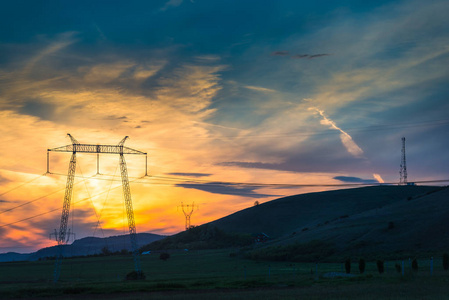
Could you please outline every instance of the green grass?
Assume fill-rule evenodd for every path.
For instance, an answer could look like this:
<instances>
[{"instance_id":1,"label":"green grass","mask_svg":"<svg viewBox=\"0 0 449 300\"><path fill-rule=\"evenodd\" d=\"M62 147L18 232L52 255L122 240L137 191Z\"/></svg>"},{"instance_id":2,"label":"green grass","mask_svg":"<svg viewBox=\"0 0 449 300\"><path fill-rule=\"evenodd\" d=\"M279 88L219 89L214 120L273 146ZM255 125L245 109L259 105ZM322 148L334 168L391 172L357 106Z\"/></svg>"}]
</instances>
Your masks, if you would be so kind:
<instances>
[{"instance_id":1,"label":"green grass","mask_svg":"<svg viewBox=\"0 0 449 300\"><path fill-rule=\"evenodd\" d=\"M375 261L367 261L365 274L351 278L323 278L322 275L329 272L341 272L343 263L322 263L318 264L319 279L315 280L315 264L309 263L273 262L248 260L230 255L236 250L203 250L171 253L171 257L166 261L160 260L158 254L145 255L141 257L143 270L147 280L137 281L124 281L125 275L134 269L132 256L117 256L67 259L63 261L60 283L52 284L54 261L22 262L0 263L0 298L18 298L47 297L62 298L69 295L74 299L84 299L96 298L100 295L108 295L107 299L144 299L148 292L155 299L187 299L193 297L200 299L207 299L217 294L217 299L269 299L271 295L282 295L277 298L296 299L297 295L302 295L308 299L375 299L383 296L398 295L389 299L443 299L448 295L449 272L443 271L441 259L434 261L434 276L430 277L429 260L419 260L419 272L412 272L407 259L405 277L395 271L394 261L387 262L385 274L378 275ZM354 257L352 266L353 274L358 274L358 266Z\"/></svg>"}]
</instances>

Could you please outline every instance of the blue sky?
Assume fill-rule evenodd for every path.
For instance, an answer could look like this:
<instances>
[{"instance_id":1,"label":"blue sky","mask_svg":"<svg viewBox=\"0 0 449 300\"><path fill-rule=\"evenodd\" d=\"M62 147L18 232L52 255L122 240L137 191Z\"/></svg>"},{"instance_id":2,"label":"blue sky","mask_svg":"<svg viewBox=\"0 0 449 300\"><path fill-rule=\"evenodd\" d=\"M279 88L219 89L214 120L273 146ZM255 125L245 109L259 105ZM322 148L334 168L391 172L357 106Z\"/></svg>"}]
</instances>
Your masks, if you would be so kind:
<instances>
[{"instance_id":1,"label":"blue sky","mask_svg":"<svg viewBox=\"0 0 449 300\"><path fill-rule=\"evenodd\" d=\"M193 1L171 0L167 1L15 1L4 3L0 15L0 92L1 134L2 138L0 167L1 191L6 191L46 171L46 149L70 143L65 137L68 131L83 143L114 143L129 135L129 146L149 152L149 174L160 177L147 178L147 183L133 187L137 211L150 217L137 217L138 225L146 231L171 233L182 230L183 218L174 209L180 201L204 203L197 215L197 223L204 223L251 205L255 199L263 202L285 195L322 190L328 187L297 187L239 186L238 183L293 184L326 184L399 181L401 137L406 136L409 181L449 179L448 164L449 26L447 1ZM64 178L51 175L26 188L38 196L64 186ZM27 245L57 225L59 214L48 214L20 244ZM1 196L1 210L23 203L26 192L19 189ZM18 216L34 216L31 209L25 207L2 214L2 224L17 221ZM79 230L88 234L88 224L95 223L95 215L85 206ZM12 246L30 224L25 223L7 231ZM111 209L109 219L105 217L103 227L115 234L119 223ZM54 156L52 166L61 173L66 173L67 156ZM39 210L46 211L57 208L62 198L56 195ZM138 174L141 162L130 163L130 173ZM83 172L91 172L91 162L87 157ZM101 184L93 183L91 189L101 190ZM114 167L112 163L104 169L113 173ZM102 210L99 199L94 209Z\"/></svg>"}]
</instances>

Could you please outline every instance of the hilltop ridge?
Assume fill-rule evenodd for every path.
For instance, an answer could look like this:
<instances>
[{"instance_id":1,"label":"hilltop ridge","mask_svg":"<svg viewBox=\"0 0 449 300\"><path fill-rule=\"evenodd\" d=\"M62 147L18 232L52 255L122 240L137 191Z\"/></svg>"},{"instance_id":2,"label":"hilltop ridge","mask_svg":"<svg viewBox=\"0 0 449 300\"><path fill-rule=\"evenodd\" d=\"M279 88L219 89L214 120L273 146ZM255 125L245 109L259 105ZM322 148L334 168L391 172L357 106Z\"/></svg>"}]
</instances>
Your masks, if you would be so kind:
<instances>
[{"instance_id":1,"label":"hilltop ridge","mask_svg":"<svg viewBox=\"0 0 449 300\"><path fill-rule=\"evenodd\" d=\"M239 211L227 216L200 226L206 232L211 232L212 227L230 235L249 235L263 232L270 237L269 242L257 245L259 247L303 244L320 241L333 247L333 252L347 254L401 253L401 252L432 251L440 252L449 249L449 204L449 188L432 186L375 186L295 195L274 200ZM171 237L171 243L166 244L178 247L191 243L188 239L189 232L182 232ZM144 249L151 249L150 244ZM202 244L207 247L205 239Z\"/></svg>"}]
</instances>

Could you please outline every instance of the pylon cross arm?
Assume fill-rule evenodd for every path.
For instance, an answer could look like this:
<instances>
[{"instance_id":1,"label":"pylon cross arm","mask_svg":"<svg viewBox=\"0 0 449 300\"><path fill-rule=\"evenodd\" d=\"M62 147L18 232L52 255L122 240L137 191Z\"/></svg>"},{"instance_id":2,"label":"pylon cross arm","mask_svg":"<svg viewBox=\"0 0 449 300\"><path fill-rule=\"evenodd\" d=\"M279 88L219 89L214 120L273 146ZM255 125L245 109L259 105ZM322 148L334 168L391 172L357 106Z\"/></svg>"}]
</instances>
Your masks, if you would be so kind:
<instances>
[{"instance_id":1,"label":"pylon cross arm","mask_svg":"<svg viewBox=\"0 0 449 300\"><path fill-rule=\"evenodd\" d=\"M59 147L48 149L48 151L59 152L69 152L92 153L116 154L128 154L143 155L147 155L147 153L134 149L125 146L113 145L105 145L83 144L70 144L72 145L67 145Z\"/></svg>"}]
</instances>

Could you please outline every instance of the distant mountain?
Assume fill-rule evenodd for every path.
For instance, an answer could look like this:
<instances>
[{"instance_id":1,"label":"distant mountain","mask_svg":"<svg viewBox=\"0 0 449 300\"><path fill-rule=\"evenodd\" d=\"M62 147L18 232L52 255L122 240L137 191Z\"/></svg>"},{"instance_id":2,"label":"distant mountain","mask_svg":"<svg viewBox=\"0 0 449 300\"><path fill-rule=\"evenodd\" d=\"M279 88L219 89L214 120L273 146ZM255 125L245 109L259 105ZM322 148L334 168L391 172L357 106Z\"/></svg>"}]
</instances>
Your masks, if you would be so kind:
<instances>
[{"instance_id":1,"label":"distant mountain","mask_svg":"<svg viewBox=\"0 0 449 300\"><path fill-rule=\"evenodd\" d=\"M7 252L9 253L1 253L0 256L0 262L21 261L26 261L32 255L30 254L24 254L12 252Z\"/></svg>"},{"instance_id":2,"label":"distant mountain","mask_svg":"<svg viewBox=\"0 0 449 300\"><path fill-rule=\"evenodd\" d=\"M64 246L64 256L66 257L92 255L101 253L103 248L105 247L112 252L120 251L124 249L131 251L130 235L121 235L119 236L113 236L105 238L89 237L84 238L74 241L72 244ZM41 249L36 252L28 254L21 254L12 252L8 253L0 254L0 262L13 261L37 260L42 258L55 256L58 252L57 246L54 246ZM161 239L166 236L148 233L137 233L138 248L142 246Z\"/></svg>"}]
</instances>

